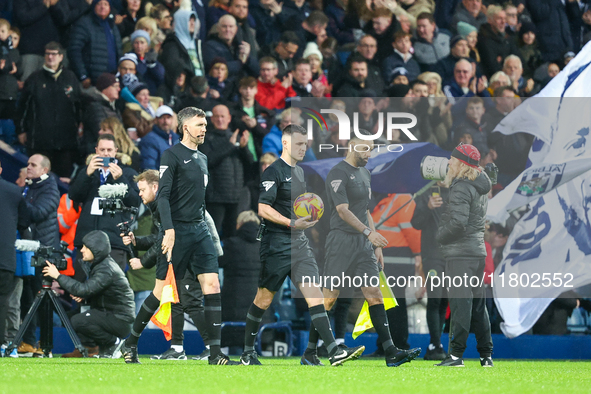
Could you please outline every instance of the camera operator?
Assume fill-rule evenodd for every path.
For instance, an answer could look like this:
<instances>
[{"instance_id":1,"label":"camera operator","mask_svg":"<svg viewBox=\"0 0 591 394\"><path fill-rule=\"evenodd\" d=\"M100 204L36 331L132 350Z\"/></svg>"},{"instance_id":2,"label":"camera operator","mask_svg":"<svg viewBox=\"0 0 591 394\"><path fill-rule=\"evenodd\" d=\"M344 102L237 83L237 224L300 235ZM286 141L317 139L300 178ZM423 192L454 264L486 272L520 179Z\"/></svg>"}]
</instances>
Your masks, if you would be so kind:
<instances>
[{"instance_id":1,"label":"camera operator","mask_svg":"<svg viewBox=\"0 0 591 394\"><path fill-rule=\"evenodd\" d=\"M49 175L51 168L50 160L46 156L35 154L28 159L26 185L23 190L23 195L30 215L32 240L37 240L43 246L59 247L60 237L57 216L57 209L59 205L60 196L55 178ZM36 295L41 288L41 271L36 268L36 275L23 277L23 292L21 308L25 311L29 310L34 301ZM19 354L41 355L42 352L34 347L36 340L35 332L37 324L35 316L25 332L21 343L18 348Z\"/></svg>"},{"instance_id":2,"label":"camera operator","mask_svg":"<svg viewBox=\"0 0 591 394\"><path fill-rule=\"evenodd\" d=\"M130 214L126 212L117 212L113 215L104 213L99 207L100 198L98 192L101 185L124 184L128 186L128 192L120 198L126 207L138 207L140 203L137 186L132 178L138 173L130 167L118 163L116 159L117 147L114 137L109 134L99 136L95 150L96 154L90 161L87 167L82 168L70 184L69 197L76 203L82 203L82 209L78 223L74 245L79 251L82 244L82 238L91 231L99 229L105 231L109 238L112 249L111 256L123 271L127 263L127 253L128 249L122 241L116 224L130 220ZM86 275L80 270L81 258L78 254L75 264L76 273L74 277L82 279ZM105 158L113 158L111 162L105 167Z\"/></svg>"},{"instance_id":3,"label":"camera operator","mask_svg":"<svg viewBox=\"0 0 591 394\"><path fill-rule=\"evenodd\" d=\"M88 350L90 355L103 355L107 357L111 355L120 341L130 333L135 307L133 293L123 271L110 256L111 247L108 235L104 231L97 230L87 233L82 241L81 253L85 268L88 273L88 279L83 283L67 276L61 275L55 266L48 261L43 269L44 274L56 280L63 289L71 293L73 299L79 302L83 299L89 301L90 309L71 318L71 322L82 343ZM63 355L63 357L83 357L77 348L71 353Z\"/></svg>"},{"instance_id":4,"label":"camera operator","mask_svg":"<svg viewBox=\"0 0 591 394\"><path fill-rule=\"evenodd\" d=\"M8 310L8 301L15 285L16 257L15 245L17 228L20 232L28 226L28 214L25 202L23 198L19 187L6 181L0 177L0 216L2 219L2 226L0 226L0 263L0 342L1 350L0 357L3 357L6 349L5 340L5 323ZM0 175L2 172L2 167L0 162Z\"/></svg>"},{"instance_id":5,"label":"camera operator","mask_svg":"<svg viewBox=\"0 0 591 394\"><path fill-rule=\"evenodd\" d=\"M157 210L158 206L156 200L159 182L159 172L155 170L147 170L134 178L139 190L139 194L143 202L151 212L154 227L158 230L157 234L136 237L132 232L121 234L125 245L133 244L136 250L146 250L145 254L139 258L132 258L129 262L131 269L150 268L156 265L156 284L148 302L143 304L143 308L149 309L157 304L150 304L151 297L160 298L163 284L168 268L168 263L161 252L161 244L163 233L160 223L160 218ZM206 327L204 319L203 294L199 282L195 280L194 275L188 271L183 278L177 278L177 287L180 303L172 303L172 333L171 348L160 355L153 356L152 359L176 360L185 360L186 356L183 346L184 310L191 318L206 344ZM206 212L205 218L207 222L219 255L222 254L215 225L210 215ZM141 316L137 320L137 327L134 323L133 335L139 336L145 325L148 320Z\"/></svg>"},{"instance_id":6,"label":"camera operator","mask_svg":"<svg viewBox=\"0 0 591 394\"><path fill-rule=\"evenodd\" d=\"M486 172L479 166L480 152L472 145L460 143L452 153L445 182L449 187L449 198L447 206L441 218L436 239L442 246L442 253L446 260L445 274L453 279L448 289L448 294L451 313L450 335L452 339L448 357L436 366L464 367L463 356L471 326L476 337L481 366L486 367L493 367L491 356L493 347L490 324L485 302L485 290L483 286L471 287L470 283L463 283L459 286L454 286L454 277L475 276L482 279L484 273L486 253L484 241L485 219L488 203L488 194L492 187L492 183Z\"/></svg>"}]
</instances>

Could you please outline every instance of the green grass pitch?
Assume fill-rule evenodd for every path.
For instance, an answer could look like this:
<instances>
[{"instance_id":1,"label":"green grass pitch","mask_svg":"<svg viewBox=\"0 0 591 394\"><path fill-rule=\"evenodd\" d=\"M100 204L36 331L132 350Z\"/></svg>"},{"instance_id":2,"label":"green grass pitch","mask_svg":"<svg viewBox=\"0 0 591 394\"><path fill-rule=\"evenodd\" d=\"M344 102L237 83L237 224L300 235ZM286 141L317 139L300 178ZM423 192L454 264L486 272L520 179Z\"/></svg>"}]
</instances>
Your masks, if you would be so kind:
<instances>
[{"instance_id":1,"label":"green grass pitch","mask_svg":"<svg viewBox=\"0 0 591 394\"><path fill-rule=\"evenodd\" d=\"M262 358L263 366L209 366L205 361L159 361L141 358L142 365L126 365L123 360L93 359L14 359L2 358L0 362L0 393L146 393L325 393L329 394L348 393L360 394L381 393L530 393L589 393L591 389L591 362L547 361L525 361L495 360L494 368L482 368L477 360L465 360L466 368L435 368L432 361L417 360L397 368L388 368L382 359L362 359L348 363L341 367L300 367L298 358Z\"/></svg>"}]
</instances>

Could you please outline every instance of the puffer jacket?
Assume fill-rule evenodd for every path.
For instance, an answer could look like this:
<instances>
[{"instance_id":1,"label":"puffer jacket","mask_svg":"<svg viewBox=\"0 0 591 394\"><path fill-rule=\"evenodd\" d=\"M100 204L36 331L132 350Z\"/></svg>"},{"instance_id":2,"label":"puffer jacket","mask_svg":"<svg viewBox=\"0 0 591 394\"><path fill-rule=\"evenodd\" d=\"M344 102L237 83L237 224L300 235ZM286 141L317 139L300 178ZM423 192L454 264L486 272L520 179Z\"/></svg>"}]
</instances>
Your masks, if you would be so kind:
<instances>
[{"instance_id":1,"label":"puffer jacket","mask_svg":"<svg viewBox=\"0 0 591 394\"><path fill-rule=\"evenodd\" d=\"M109 70L107 39L103 28L100 23L98 16L92 12L77 20L72 29L68 51L68 55L70 59L71 68L80 80L91 78L92 82L96 83L97 78L103 73L108 72L114 72L117 70ZM111 17L108 21L115 43L115 54L117 60L122 56L122 45L119 31L115 26L114 21Z\"/></svg>"},{"instance_id":2,"label":"puffer jacket","mask_svg":"<svg viewBox=\"0 0 591 394\"><path fill-rule=\"evenodd\" d=\"M421 71L435 71L436 65L438 62L446 57L450 54L450 37L446 34L436 31L434 35L432 44L421 38L417 38L413 45L414 51L414 57L421 67Z\"/></svg>"},{"instance_id":3,"label":"puffer jacket","mask_svg":"<svg viewBox=\"0 0 591 394\"><path fill-rule=\"evenodd\" d=\"M60 196L54 176L46 176L31 180L31 184L25 187L26 194L25 199L32 223L31 227L33 239L37 240L43 245L57 247L60 239L59 228L57 217L57 211L60 200Z\"/></svg>"},{"instance_id":4,"label":"puffer jacket","mask_svg":"<svg viewBox=\"0 0 591 394\"><path fill-rule=\"evenodd\" d=\"M232 135L231 130L213 130L209 132L204 144L198 149L208 157L208 167L210 174L209 182L206 193L206 202L225 203L238 203L242 197L242 189L244 185L244 180L245 168L249 168L253 160L251 152L246 147L242 148L234 146L229 140Z\"/></svg>"},{"instance_id":5,"label":"puffer jacket","mask_svg":"<svg viewBox=\"0 0 591 394\"><path fill-rule=\"evenodd\" d=\"M99 310L112 313L117 318L125 322L132 323L135 317L135 305L133 292L125 275L121 269L110 256L111 248L108 235L98 229L87 234L81 242L93 253L94 259L89 267L86 263L85 270L89 268L87 280L83 283L64 275L60 275L57 280L61 287L75 296L89 300L91 309Z\"/></svg>"},{"instance_id":6,"label":"puffer jacket","mask_svg":"<svg viewBox=\"0 0 591 394\"><path fill-rule=\"evenodd\" d=\"M448 259L462 257L487 257L484 241L485 219L488 203L488 192L492 189L492 184L486 173L482 172L473 182L467 179L455 179L450 186L448 206L442 216L436 239L441 244L444 257Z\"/></svg>"}]
</instances>

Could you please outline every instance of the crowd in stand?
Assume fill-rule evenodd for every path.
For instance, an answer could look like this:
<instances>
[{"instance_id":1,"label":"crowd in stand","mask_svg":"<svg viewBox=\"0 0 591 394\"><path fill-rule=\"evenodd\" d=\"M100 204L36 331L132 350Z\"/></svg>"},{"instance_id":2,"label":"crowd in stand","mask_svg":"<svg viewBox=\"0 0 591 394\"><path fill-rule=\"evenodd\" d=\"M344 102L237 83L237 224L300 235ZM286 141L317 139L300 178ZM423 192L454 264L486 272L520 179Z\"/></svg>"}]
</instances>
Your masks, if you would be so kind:
<instances>
[{"instance_id":1,"label":"crowd in stand","mask_svg":"<svg viewBox=\"0 0 591 394\"><path fill-rule=\"evenodd\" d=\"M494 162L499 168L499 181L493 195L517 177L525 168L533 137L523 133L507 136L493 131L501 119L545 87L591 38L591 8L586 0L283 0L211 0L208 4L198 0L11 0L0 2L0 139L29 157L29 165L18 180L33 215L33 238L52 245L62 238L69 242L71 250L82 248L82 239L90 230L104 230L110 238L113 259L125 270L128 264L127 247L122 243L116 225L126 217L96 216L94 202L103 183L125 183L130 188L124 202L131 207L142 205L133 177L143 170L159 169L162 152L178 142L176 113L189 106L203 109L207 114L208 134L200 149L208 158L210 177L206 198L207 208L233 257L255 244L256 215L247 215L247 221L236 221L241 212L257 209L260 173L281 154L281 129L292 123L304 124L308 118L296 105L301 98L318 98L330 108L359 113L359 127L374 132L380 127L378 113L391 110L415 113L419 121L412 132L419 142L430 142L450 151L460 142L473 144L481 152L481 166ZM332 115L326 117L328 128L317 129L305 161L344 156L345 151L317 149L322 142L345 147L347 142L339 140L337 119ZM26 311L41 283L37 277L23 275L8 296L15 316L6 336L14 335L20 309ZM490 225L486 239L489 249L488 271L499 263L511 226ZM153 273L142 274L129 269L128 276L136 297L153 286ZM414 258L421 255L419 231L395 247ZM73 258L66 273L81 281L86 278L79 258ZM34 331L29 330L19 351L36 353ZM256 276L256 252L252 252L243 274ZM412 143L401 131L383 143ZM94 156L117 158L106 171ZM227 255L221 266L241 269ZM69 192L60 198L57 183L69 185ZM0 263L0 273L15 270ZM434 209L425 201L416 209ZM222 297L238 297L225 289ZM318 232L310 236L320 245ZM403 338L395 345L404 349ZM224 304L241 305L225 299Z\"/></svg>"}]
</instances>

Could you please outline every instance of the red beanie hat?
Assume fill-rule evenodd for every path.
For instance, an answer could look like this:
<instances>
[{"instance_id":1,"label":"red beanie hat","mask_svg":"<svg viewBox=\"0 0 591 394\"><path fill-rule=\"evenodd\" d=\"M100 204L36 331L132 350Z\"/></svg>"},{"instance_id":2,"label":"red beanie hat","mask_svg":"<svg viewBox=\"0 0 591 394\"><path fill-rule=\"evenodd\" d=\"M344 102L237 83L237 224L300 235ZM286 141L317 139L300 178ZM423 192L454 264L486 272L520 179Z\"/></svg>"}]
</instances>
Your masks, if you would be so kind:
<instances>
[{"instance_id":1,"label":"red beanie hat","mask_svg":"<svg viewBox=\"0 0 591 394\"><path fill-rule=\"evenodd\" d=\"M478 169L481 157L480 153L477 148L472 145L460 143L452 153L451 156L454 157L463 163L471 167Z\"/></svg>"}]
</instances>

